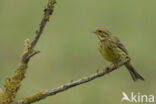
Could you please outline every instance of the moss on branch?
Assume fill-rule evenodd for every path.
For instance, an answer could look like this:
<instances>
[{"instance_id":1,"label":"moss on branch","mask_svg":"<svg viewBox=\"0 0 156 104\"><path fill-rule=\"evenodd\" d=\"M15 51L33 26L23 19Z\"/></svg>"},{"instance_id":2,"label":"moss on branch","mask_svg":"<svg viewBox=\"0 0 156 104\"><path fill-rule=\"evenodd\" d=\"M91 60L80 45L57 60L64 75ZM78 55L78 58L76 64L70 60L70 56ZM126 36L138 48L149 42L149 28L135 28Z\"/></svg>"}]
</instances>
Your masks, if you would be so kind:
<instances>
[{"instance_id":1,"label":"moss on branch","mask_svg":"<svg viewBox=\"0 0 156 104\"><path fill-rule=\"evenodd\" d=\"M20 63L15 72L12 78L6 78L5 85L5 91L3 95L2 94L1 104L8 104L15 100L16 94L19 88L20 88L21 82L24 78L25 76L25 72L27 68L27 65L23 63Z\"/></svg>"},{"instance_id":2,"label":"moss on branch","mask_svg":"<svg viewBox=\"0 0 156 104\"><path fill-rule=\"evenodd\" d=\"M82 84L89 82L105 75L108 73L109 73L115 70L129 61L129 59L125 60L125 62L121 63L120 66L117 67L116 65L112 64L101 71L99 71L95 73L94 74L84 78L80 79L76 81L72 81L66 84L56 88L48 90L45 90L38 92L32 96L26 97L20 100L13 103L11 104L28 104L32 103L45 99L46 97L56 95L58 93L64 92L65 91L73 87L75 87Z\"/></svg>"},{"instance_id":3,"label":"moss on branch","mask_svg":"<svg viewBox=\"0 0 156 104\"><path fill-rule=\"evenodd\" d=\"M44 15L39 26L39 28L36 32L34 39L33 38L32 42L28 39L25 40L25 45L23 46L25 46L22 53L22 58L20 63L19 64L12 77L10 77L6 78L5 85L5 89L4 93L0 93L0 104L9 104L13 102L14 101L15 101L16 96L19 89L21 85L22 80L25 78L26 68L27 70L28 63L32 56L33 56L40 52L39 51L35 51L34 48L36 45L44 29L47 22L49 21L50 15L52 15L54 7L54 4L57 2L54 0L48 0L47 6L44 11Z\"/></svg>"}]
</instances>

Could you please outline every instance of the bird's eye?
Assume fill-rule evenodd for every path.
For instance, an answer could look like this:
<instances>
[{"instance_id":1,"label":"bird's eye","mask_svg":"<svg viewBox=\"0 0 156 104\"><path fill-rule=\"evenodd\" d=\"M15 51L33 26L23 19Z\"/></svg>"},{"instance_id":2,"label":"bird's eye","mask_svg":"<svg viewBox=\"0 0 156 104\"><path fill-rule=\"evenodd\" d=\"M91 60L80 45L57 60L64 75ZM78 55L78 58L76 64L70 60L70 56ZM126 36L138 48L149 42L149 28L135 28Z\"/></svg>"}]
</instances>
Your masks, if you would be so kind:
<instances>
[{"instance_id":1,"label":"bird's eye","mask_svg":"<svg viewBox=\"0 0 156 104\"><path fill-rule=\"evenodd\" d=\"M99 32L102 32L100 29Z\"/></svg>"}]
</instances>

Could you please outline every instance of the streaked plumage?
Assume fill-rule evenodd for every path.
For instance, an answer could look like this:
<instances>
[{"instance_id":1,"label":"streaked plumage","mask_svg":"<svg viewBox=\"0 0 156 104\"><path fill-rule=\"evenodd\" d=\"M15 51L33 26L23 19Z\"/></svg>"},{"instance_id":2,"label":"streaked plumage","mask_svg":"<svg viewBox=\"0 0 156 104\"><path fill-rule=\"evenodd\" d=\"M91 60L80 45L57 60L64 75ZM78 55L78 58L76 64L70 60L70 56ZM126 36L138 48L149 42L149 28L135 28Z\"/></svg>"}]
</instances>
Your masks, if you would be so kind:
<instances>
[{"instance_id":1,"label":"streaked plumage","mask_svg":"<svg viewBox=\"0 0 156 104\"><path fill-rule=\"evenodd\" d=\"M96 33L96 34L98 38L98 48L100 52L104 58L105 59L113 63L122 62L127 58L129 58L128 53L125 47L124 46L117 37L112 35L111 32L110 33L107 29L103 28L97 28L96 31L93 32ZM134 68L133 67L130 62L126 63L125 65L129 71L134 81L136 81L138 79L144 80L144 78L136 72Z\"/></svg>"}]
</instances>

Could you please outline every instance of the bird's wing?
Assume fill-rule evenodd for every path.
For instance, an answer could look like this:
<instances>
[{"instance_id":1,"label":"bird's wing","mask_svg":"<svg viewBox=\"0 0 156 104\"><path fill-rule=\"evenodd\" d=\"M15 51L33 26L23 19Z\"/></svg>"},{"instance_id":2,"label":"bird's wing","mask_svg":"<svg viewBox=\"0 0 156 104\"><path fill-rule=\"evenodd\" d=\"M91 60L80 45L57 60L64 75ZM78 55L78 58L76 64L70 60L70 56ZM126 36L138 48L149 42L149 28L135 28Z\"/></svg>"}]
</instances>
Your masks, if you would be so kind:
<instances>
[{"instance_id":1,"label":"bird's wing","mask_svg":"<svg viewBox=\"0 0 156 104\"><path fill-rule=\"evenodd\" d=\"M125 47L116 36L113 36L114 39L113 39L117 46L119 48L127 54L128 54L128 52L126 48Z\"/></svg>"}]
</instances>

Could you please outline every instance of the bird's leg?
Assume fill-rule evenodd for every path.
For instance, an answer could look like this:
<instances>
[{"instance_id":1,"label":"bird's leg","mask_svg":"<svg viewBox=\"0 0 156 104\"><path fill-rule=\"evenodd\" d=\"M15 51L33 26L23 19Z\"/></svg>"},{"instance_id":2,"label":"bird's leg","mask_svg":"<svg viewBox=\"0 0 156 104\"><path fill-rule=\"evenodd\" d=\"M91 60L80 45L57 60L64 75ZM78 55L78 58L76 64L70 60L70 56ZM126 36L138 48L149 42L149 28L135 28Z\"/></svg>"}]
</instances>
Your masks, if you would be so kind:
<instances>
[{"instance_id":1,"label":"bird's leg","mask_svg":"<svg viewBox=\"0 0 156 104\"><path fill-rule=\"evenodd\" d=\"M129 56L125 55L127 56L122 56L118 59L120 60L117 60L113 63L115 68L117 68L126 63L130 61L130 60Z\"/></svg>"},{"instance_id":2,"label":"bird's leg","mask_svg":"<svg viewBox=\"0 0 156 104\"><path fill-rule=\"evenodd\" d=\"M105 70L106 71L108 71L113 68L118 68L124 64L130 61L130 59L128 55L124 56L121 57L117 60L108 66Z\"/></svg>"},{"instance_id":3,"label":"bird's leg","mask_svg":"<svg viewBox=\"0 0 156 104\"><path fill-rule=\"evenodd\" d=\"M129 56L127 54L122 61L122 64L124 64L130 61L131 60Z\"/></svg>"},{"instance_id":4,"label":"bird's leg","mask_svg":"<svg viewBox=\"0 0 156 104\"><path fill-rule=\"evenodd\" d=\"M116 60L113 64L115 68L118 68L120 66L121 60Z\"/></svg>"},{"instance_id":5,"label":"bird's leg","mask_svg":"<svg viewBox=\"0 0 156 104\"><path fill-rule=\"evenodd\" d=\"M109 71L111 69L118 68L119 67L118 62L119 64L119 60L116 61L108 66L105 70L105 71Z\"/></svg>"}]
</instances>

